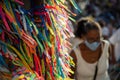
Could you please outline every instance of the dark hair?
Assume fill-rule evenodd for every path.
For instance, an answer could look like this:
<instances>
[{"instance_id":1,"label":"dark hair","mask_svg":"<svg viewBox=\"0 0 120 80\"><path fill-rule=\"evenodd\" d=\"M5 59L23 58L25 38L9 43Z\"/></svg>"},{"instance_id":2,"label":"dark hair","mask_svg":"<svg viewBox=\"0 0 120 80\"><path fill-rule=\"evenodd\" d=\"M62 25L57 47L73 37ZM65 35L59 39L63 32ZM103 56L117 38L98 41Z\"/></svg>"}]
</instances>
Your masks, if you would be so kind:
<instances>
[{"instance_id":1,"label":"dark hair","mask_svg":"<svg viewBox=\"0 0 120 80\"><path fill-rule=\"evenodd\" d=\"M103 21L97 21L100 25L102 28L104 25Z\"/></svg>"},{"instance_id":2,"label":"dark hair","mask_svg":"<svg viewBox=\"0 0 120 80\"><path fill-rule=\"evenodd\" d=\"M77 28L75 32L75 36L81 38L83 38L81 37L85 35L91 30L100 30L101 31L100 25L96 22L92 20L87 19L84 19L80 20L77 24ZM100 32L100 34L101 34L101 33Z\"/></svg>"},{"instance_id":3,"label":"dark hair","mask_svg":"<svg viewBox=\"0 0 120 80\"><path fill-rule=\"evenodd\" d=\"M84 24L85 22L86 24L87 20L82 20L77 23L77 28L75 32L75 36L81 38L82 36L82 35L86 34Z\"/></svg>"}]
</instances>

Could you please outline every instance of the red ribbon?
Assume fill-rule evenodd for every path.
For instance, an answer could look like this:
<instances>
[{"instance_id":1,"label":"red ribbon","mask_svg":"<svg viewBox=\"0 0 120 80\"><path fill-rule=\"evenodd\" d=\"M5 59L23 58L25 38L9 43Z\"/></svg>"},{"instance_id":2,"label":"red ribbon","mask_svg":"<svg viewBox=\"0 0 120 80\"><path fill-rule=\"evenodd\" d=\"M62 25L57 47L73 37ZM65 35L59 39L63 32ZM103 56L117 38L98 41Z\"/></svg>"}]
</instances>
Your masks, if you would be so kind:
<instances>
[{"instance_id":1,"label":"red ribbon","mask_svg":"<svg viewBox=\"0 0 120 80\"><path fill-rule=\"evenodd\" d=\"M10 28L6 20L5 15L5 14L2 9L2 5L0 5L0 14L4 23L5 26L8 32L9 30L10 32Z\"/></svg>"}]
</instances>

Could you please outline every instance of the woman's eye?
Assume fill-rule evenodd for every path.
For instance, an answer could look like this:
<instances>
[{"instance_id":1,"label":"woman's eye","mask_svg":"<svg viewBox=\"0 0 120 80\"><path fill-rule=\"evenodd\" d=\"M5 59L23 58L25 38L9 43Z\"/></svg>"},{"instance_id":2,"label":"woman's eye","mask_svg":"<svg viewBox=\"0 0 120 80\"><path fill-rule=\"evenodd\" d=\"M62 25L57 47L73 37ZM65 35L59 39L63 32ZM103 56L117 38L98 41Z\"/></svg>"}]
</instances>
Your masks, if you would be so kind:
<instances>
[{"instance_id":1,"label":"woman's eye","mask_svg":"<svg viewBox=\"0 0 120 80\"><path fill-rule=\"evenodd\" d=\"M88 40L88 42L92 43L93 42L95 41L93 40Z\"/></svg>"}]
</instances>

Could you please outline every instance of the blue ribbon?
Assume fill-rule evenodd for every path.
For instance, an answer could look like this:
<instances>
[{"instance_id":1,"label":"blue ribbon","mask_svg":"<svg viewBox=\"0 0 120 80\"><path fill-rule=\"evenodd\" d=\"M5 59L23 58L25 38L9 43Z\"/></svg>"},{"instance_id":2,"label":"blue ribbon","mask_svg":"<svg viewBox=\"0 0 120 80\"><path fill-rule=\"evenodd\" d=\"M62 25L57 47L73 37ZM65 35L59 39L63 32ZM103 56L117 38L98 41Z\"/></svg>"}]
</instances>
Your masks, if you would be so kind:
<instances>
[{"instance_id":1,"label":"blue ribbon","mask_svg":"<svg viewBox=\"0 0 120 80\"><path fill-rule=\"evenodd\" d=\"M0 55L0 66L8 67L8 66L5 61L2 55Z\"/></svg>"}]
</instances>

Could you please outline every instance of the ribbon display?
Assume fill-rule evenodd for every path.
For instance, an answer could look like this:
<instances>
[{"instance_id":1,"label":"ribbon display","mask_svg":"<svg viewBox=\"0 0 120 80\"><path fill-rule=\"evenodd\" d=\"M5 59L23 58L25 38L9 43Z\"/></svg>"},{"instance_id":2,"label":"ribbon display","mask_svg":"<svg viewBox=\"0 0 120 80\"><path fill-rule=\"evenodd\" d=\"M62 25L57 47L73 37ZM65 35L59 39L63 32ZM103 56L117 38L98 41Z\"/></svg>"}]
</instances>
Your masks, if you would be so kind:
<instances>
[{"instance_id":1,"label":"ribbon display","mask_svg":"<svg viewBox=\"0 0 120 80\"><path fill-rule=\"evenodd\" d=\"M3 71L0 70L0 74L2 72L9 76L5 77L9 80L13 79L14 80L23 80L21 79L30 80L70 80L69 76L71 72L72 73L74 73L70 68L70 67L75 65L74 64L71 57L69 56L68 52L70 48L70 43L66 40L68 39L73 36L74 36L69 24L70 20L75 20L69 16L72 15L76 15L67 8L67 7L65 3L67 1L63 0L45 0L45 3L38 5L34 4L34 8L33 5L30 10L25 10L22 6L26 5L20 0L4 0L0 1L0 67L7 69ZM75 8L80 11L80 10L74 0L71 0L68 2L72 3ZM31 0L31 3L35 1Z\"/></svg>"}]
</instances>

